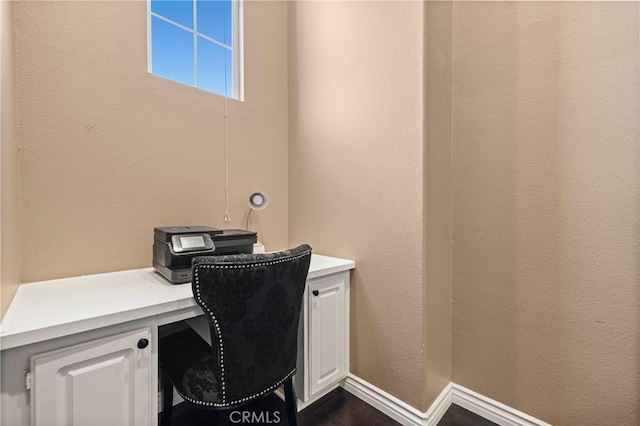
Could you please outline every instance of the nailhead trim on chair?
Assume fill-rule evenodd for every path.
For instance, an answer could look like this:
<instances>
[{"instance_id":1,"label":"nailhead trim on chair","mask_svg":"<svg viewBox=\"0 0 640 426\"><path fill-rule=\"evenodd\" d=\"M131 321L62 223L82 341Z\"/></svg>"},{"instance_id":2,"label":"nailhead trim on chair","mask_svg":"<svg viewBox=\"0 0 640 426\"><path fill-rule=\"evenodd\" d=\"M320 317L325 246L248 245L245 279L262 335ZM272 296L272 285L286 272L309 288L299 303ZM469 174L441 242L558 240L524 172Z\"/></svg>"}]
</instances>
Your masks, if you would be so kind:
<instances>
[{"instance_id":1,"label":"nailhead trim on chair","mask_svg":"<svg viewBox=\"0 0 640 426\"><path fill-rule=\"evenodd\" d=\"M226 403L212 403L195 400L188 397L184 395L176 388L176 390L183 399L195 404L213 407L227 407L235 405L252 399L262 395L275 389L279 387L283 382L296 373L295 367L292 371L274 385L260 392L250 396L237 400Z\"/></svg>"},{"instance_id":2,"label":"nailhead trim on chair","mask_svg":"<svg viewBox=\"0 0 640 426\"><path fill-rule=\"evenodd\" d=\"M196 292L195 296L198 301L200 306L205 308L208 313L213 319L219 342L219 352L221 372L222 399L222 403L211 403L194 400L183 395L178 391L181 397L186 400L195 404L217 407L224 407L237 404L257 397L279 387L282 383L296 372L295 368L281 380L276 384L254 395L230 402L226 402L226 393L224 373L224 356L222 338L219 325L214 314L206 305L202 300L200 296L200 288L198 272L200 268L226 269L245 268L256 267L281 263L298 259L308 255L309 250L304 253L296 256L264 262L255 263L243 265L229 265L207 264L197 265L194 272L194 279Z\"/></svg>"},{"instance_id":3,"label":"nailhead trim on chair","mask_svg":"<svg viewBox=\"0 0 640 426\"><path fill-rule=\"evenodd\" d=\"M219 325L215 316L211 310L205 305L200 296L199 279L197 275L197 270L195 271L196 293L196 297L200 303L199 304L205 308L209 314L213 319L217 334L219 343L219 359L221 370L222 399L224 404L226 397L224 375L224 356L222 340L220 329Z\"/></svg>"}]
</instances>

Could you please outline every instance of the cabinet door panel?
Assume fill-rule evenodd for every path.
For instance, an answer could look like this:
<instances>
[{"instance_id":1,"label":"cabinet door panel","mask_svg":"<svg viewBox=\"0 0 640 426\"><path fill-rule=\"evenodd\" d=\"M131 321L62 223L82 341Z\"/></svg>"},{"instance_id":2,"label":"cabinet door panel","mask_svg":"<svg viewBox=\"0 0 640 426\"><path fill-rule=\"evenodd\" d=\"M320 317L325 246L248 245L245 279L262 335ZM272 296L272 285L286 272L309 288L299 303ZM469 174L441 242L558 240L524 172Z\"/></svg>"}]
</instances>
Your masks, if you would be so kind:
<instances>
[{"instance_id":1,"label":"cabinet door panel","mask_svg":"<svg viewBox=\"0 0 640 426\"><path fill-rule=\"evenodd\" d=\"M335 276L325 280L321 280L310 285L309 289L310 305L310 337L309 342L310 348L310 390L311 396L334 382L343 378L346 373L345 350L346 345L345 336L345 280L340 276Z\"/></svg>"},{"instance_id":2,"label":"cabinet door panel","mask_svg":"<svg viewBox=\"0 0 640 426\"><path fill-rule=\"evenodd\" d=\"M137 349L137 342L141 339L152 340L149 328L125 333L32 357L32 371L34 375L34 383L32 389L33 425L146 425L151 424L150 406L151 388L150 384L151 376L150 365L151 347Z\"/></svg>"},{"instance_id":3,"label":"cabinet door panel","mask_svg":"<svg viewBox=\"0 0 640 426\"><path fill-rule=\"evenodd\" d=\"M110 354L105 357L84 360L78 363L59 369L55 376L57 394L67 396L60 399L59 403L66 404L67 420L79 425L95 425L99 424L112 425L124 425L133 423L132 412L133 388L125 384L126 377L135 373L135 360L130 349ZM112 389L122 388L121 392L117 394L111 394Z\"/></svg>"}]
</instances>

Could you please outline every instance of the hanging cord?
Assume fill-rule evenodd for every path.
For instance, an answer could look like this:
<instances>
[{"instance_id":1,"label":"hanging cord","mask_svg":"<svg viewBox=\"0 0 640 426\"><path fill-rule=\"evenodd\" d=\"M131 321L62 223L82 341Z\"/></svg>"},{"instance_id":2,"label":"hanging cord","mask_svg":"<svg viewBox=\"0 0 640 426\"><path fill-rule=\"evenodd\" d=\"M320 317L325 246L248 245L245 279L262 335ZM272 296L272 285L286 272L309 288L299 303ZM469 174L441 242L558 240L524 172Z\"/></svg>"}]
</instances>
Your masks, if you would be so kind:
<instances>
[{"instance_id":1,"label":"hanging cord","mask_svg":"<svg viewBox=\"0 0 640 426\"><path fill-rule=\"evenodd\" d=\"M224 221L225 227L229 227L231 220L229 214L229 171L228 138L228 89L227 60L228 56L226 51L225 53L224 68L225 101L224 109L225 153L225 208ZM224 24L226 28L226 19Z\"/></svg>"},{"instance_id":2,"label":"hanging cord","mask_svg":"<svg viewBox=\"0 0 640 426\"><path fill-rule=\"evenodd\" d=\"M229 169L228 158L228 117L227 98L225 95L225 111L224 115L225 133L225 209L224 220L225 226L229 226L230 222L229 209L229 194L228 181L229 183L228 174ZM225 75L226 73L226 65L225 67ZM226 76L225 79L226 82Z\"/></svg>"}]
</instances>

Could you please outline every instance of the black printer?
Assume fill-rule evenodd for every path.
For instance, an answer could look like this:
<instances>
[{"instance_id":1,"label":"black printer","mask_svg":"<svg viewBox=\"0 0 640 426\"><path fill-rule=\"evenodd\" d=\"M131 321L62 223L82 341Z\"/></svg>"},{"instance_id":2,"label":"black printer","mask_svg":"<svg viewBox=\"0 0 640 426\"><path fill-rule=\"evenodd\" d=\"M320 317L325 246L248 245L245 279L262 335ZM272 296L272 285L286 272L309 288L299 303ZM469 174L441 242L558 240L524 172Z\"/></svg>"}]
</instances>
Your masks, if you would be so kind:
<instances>
[{"instance_id":1,"label":"black printer","mask_svg":"<svg viewBox=\"0 0 640 426\"><path fill-rule=\"evenodd\" d=\"M251 254L253 250L253 244L257 242L257 232L234 229L220 229L202 226L185 226L181 227L154 227L153 264L154 269L173 284L191 282L191 263L193 258L197 256L239 254Z\"/></svg>"}]
</instances>

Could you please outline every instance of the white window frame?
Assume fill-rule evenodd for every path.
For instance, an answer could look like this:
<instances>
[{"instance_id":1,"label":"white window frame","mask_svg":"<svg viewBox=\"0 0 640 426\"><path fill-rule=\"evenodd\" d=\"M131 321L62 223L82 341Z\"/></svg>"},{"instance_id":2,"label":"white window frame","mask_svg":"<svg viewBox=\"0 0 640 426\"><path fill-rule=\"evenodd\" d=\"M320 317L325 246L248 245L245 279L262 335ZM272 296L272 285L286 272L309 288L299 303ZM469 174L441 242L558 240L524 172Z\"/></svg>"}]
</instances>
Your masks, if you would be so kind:
<instances>
[{"instance_id":1,"label":"white window frame","mask_svg":"<svg viewBox=\"0 0 640 426\"><path fill-rule=\"evenodd\" d=\"M194 84L192 85L178 81L176 82L198 88L197 63L198 59L197 46L197 39L200 37L231 51L232 64L231 65L231 88L232 93L226 95L227 97L244 102L244 66L243 53L244 49L243 28L243 0L231 0L231 29L232 45L230 46L203 34L197 31L197 9L196 0L194 0L194 28L190 28L155 13L151 9L151 0L147 0L147 54L148 73L161 78L166 78L152 72L152 46L151 21L153 16L189 32L193 35L194 45ZM218 93L204 89L200 89L217 95ZM218 95L225 96L225 94Z\"/></svg>"}]
</instances>

